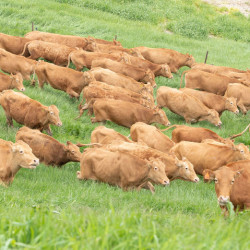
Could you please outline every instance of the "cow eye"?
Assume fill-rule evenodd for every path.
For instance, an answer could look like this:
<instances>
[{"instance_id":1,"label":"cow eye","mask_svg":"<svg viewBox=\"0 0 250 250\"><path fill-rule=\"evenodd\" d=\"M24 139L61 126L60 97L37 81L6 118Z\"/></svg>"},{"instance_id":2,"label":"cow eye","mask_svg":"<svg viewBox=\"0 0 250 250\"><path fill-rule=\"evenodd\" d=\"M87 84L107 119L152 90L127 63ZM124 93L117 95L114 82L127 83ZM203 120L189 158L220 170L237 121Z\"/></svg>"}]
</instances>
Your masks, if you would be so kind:
<instances>
[{"instance_id":1,"label":"cow eye","mask_svg":"<svg viewBox=\"0 0 250 250\"><path fill-rule=\"evenodd\" d=\"M232 179L231 184L234 184L234 180L233 181Z\"/></svg>"},{"instance_id":2,"label":"cow eye","mask_svg":"<svg viewBox=\"0 0 250 250\"><path fill-rule=\"evenodd\" d=\"M214 178L216 179L214 179L215 183L218 183L218 179Z\"/></svg>"},{"instance_id":3,"label":"cow eye","mask_svg":"<svg viewBox=\"0 0 250 250\"><path fill-rule=\"evenodd\" d=\"M72 153L75 153L74 149L73 151L72 149Z\"/></svg>"},{"instance_id":4,"label":"cow eye","mask_svg":"<svg viewBox=\"0 0 250 250\"><path fill-rule=\"evenodd\" d=\"M159 169L156 167L154 167L155 172L157 170Z\"/></svg>"},{"instance_id":5,"label":"cow eye","mask_svg":"<svg viewBox=\"0 0 250 250\"><path fill-rule=\"evenodd\" d=\"M50 114L53 115L54 114L51 110Z\"/></svg>"},{"instance_id":6,"label":"cow eye","mask_svg":"<svg viewBox=\"0 0 250 250\"><path fill-rule=\"evenodd\" d=\"M243 150L240 151L243 155L244 151Z\"/></svg>"},{"instance_id":7,"label":"cow eye","mask_svg":"<svg viewBox=\"0 0 250 250\"><path fill-rule=\"evenodd\" d=\"M234 103L231 102L230 104L232 105Z\"/></svg>"},{"instance_id":8,"label":"cow eye","mask_svg":"<svg viewBox=\"0 0 250 250\"><path fill-rule=\"evenodd\" d=\"M188 170L188 167L185 167L186 170Z\"/></svg>"},{"instance_id":9,"label":"cow eye","mask_svg":"<svg viewBox=\"0 0 250 250\"><path fill-rule=\"evenodd\" d=\"M21 153L19 154L23 154L24 153L23 150L18 151Z\"/></svg>"}]
</instances>

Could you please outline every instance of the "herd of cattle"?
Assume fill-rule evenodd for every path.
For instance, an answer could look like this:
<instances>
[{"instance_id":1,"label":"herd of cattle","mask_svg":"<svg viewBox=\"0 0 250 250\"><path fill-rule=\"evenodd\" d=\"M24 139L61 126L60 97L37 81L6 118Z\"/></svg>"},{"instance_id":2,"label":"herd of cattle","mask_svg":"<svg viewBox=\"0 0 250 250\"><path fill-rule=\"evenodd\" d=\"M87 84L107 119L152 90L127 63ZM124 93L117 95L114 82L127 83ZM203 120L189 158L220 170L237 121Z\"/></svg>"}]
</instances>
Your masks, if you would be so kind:
<instances>
[{"instance_id":1,"label":"herd of cattle","mask_svg":"<svg viewBox=\"0 0 250 250\"><path fill-rule=\"evenodd\" d=\"M250 108L250 72L227 67L196 63L193 56L169 49L161 48L138 47L130 49L122 47L121 43L116 40L110 41L99 39L32 31L21 38L0 33L0 69L9 75L0 72L0 103L5 113L8 125L13 126L13 120L26 126L19 129L16 135L16 143L0 140L0 183L6 186L12 182L19 168L36 168L40 161L47 165L61 166L70 161L80 162L80 169L77 173L77 178L96 180L119 186L124 190L145 188L154 193L154 184L168 185L174 178L195 182L199 181L197 174L203 175L205 182L214 180L219 204L223 210L227 210L227 204L230 200L236 209L250 208L250 157L249 148L243 144L234 145L234 138L249 130L250 125L241 133L225 139L208 129L175 124L165 130L175 127L172 133L172 140L159 129L149 124L157 123L169 126L170 122L161 107L165 107L184 118L187 123L191 123L205 120L217 126L223 125L220 118L223 111L228 110L236 114L240 111L245 115ZM82 92L84 104L79 103L80 117L86 109L91 116L91 122L104 122L108 120L129 128L131 139L103 126L98 127L91 133L91 144L74 144L68 141L66 146L53 138L50 125L63 126L56 105L46 106L19 92L13 92L13 87L24 92L23 79L30 80L32 86L36 84L35 75L41 89L46 82L53 88L66 92L70 97L79 99ZM192 68L182 73L180 90L164 86L158 88L156 96L156 106L152 89L156 86L155 77L160 76L171 78L183 65ZM181 88L184 73L186 88ZM79 147L90 146L81 153ZM69 68L71 61L77 70ZM52 63L46 62L38 58L44 58ZM85 66L89 71L81 72ZM43 129L49 134L42 134Z\"/></svg>"}]
</instances>

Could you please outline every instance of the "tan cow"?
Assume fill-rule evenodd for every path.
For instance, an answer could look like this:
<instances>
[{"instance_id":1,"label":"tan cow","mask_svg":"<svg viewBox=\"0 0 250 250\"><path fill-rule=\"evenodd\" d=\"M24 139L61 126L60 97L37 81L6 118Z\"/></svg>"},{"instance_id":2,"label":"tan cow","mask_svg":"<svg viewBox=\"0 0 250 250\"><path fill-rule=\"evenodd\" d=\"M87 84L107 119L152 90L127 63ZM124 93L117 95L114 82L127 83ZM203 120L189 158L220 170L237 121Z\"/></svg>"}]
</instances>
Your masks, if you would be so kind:
<instances>
[{"instance_id":1,"label":"tan cow","mask_svg":"<svg viewBox=\"0 0 250 250\"><path fill-rule=\"evenodd\" d=\"M114 41L110 41L102 39L95 38L91 36L88 36L87 39L92 42L94 41L95 43L99 44L114 45L119 46L123 46L120 44L122 43L116 40L117 36L114 36L116 37L112 40Z\"/></svg>"},{"instance_id":2,"label":"tan cow","mask_svg":"<svg viewBox=\"0 0 250 250\"><path fill-rule=\"evenodd\" d=\"M35 73L37 76L39 84L40 87L43 88L45 82L51 85L51 87L64 91L70 95L72 97L80 98L79 97L81 92L83 88L89 84L90 82L95 80L95 79L91 73L87 72L79 72L69 68L66 68L54 65L50 63L42 62L40 62L35 71Z\"/></svg>"},{"instance_id":3,"label":"tan cow","mask_svg":"<svg viewBox=\"0 0 250 250\"><path fill-rule=\"evenodd\" d=\"M156 87L155 78L154 74L153 73L150 69L145 70L135 66L130 65L125 63L119 62L103 58L105 59L97 59L93 61L92 60L92 64L91 68L98 67L100 67L112 70L114 72L122 74L126 76L128 76L134 79L134 80L146 83L151 83L152 87Z\"/></svg>"},{"instance_id":4,"label":"tan cow","mask_svg":"<svg viewBox=\"0 0 250 250\"><path fill-rule=\"evenodd\" d=\"M233 97L237 99L237 105L240 109L243 114L246 114L250 108L250 87L248 87L244 85L236 83L234 84L229 84L225 94L225 97Z\"/></svg>"},{"instance_id":5,"label":"tan cow","mask_svg":"<svg viewBox=\"0 0 250 250\"><path fill-rule=\"evenodd\" d=\"M71 52L77 50L73 48L65 45L54 43L36 40L25 43L24 50L23 49L22 55L31 59L36 60L41 57L47 60L52 62L57 65L64 66L66 66L68 62L68 57Z\"/></svg>"},{"instance_id":6,"label":"tan cow","mask_svg":"<svg viewBox=\"0 0 250 250\"><path fill-rule=\"evenodd\" d=\"M12 75L7 75L3 73L0 72L0 91L6 90L9 89L13 89L15 88L21 91L25 91L25 87L23 85L23 79L21 74L19 73L15 74L17 75L10 74Z\"/></svg>"},{"instance_id":7,"label":"tan cow","mask_svg":"<svg viewBox=\"0 0 250 250\"><path fill-rule=\"evenodd\" d=\"M203 171L204 179L211 180L215 180L215 189L217 197L218 202L223 211L227 214L227 205L230 200L234 206L234 210L250 209L250 161L248 160L243 161L233 162L226 165L222 167L215 171L209 170L211 169L206 169Z\"/></svg>"},{"instance_id":8,"label":"tan cow","mask_svg":"<svg viewBox=\"0 0 250 250\"><path fill-rule=\"evenodd\" d=\"M1 48L11 53L18 55L22 53L23 49L25 44L31 40L26 38L21 37L13 36L2 33L0 33L0 48Z\"/></svg>"},{"instance_id":9,"label":"tan cow","mask_svg":"<svg viewBox=\"0 0 250 250\"><path fill-rule=\"evenodd\" d=\"M16 137L16 141L21 140L28 144L31 148L33 153L39 160L47 165L56 166L60 167L65 164L71 161L74 162L80 162L81 157L81 153L78 147L74 144L67 140L67 146L61 143L52 137L42 133L38 130L31 129L27 127L23 127L18 130Z\"/></svg>"},{"instance_id":10,"label":"tan cow","mask_svg":"<svg viewBox=\"0 0 250 250\"><path fill-rule=\"evenodd\" d=\"M154 63L159 64L168 64L170 68L171 72L177 73L178 69L184 66L186 66L191 67L195 62L195 60L193 56L188 54L183 54L177 51L169 49L163 48L159 48L139 47L134 48L138 50L139 50L144 58Z\"/></svg>"},{"instance_id":11,"label":"tan cow","mask_svg":"<svg viewBox=\"0 0 250 250\"><path fill-rule=\"evenodd\" d=\"M200 100L190 95L183 93L183 92L173 88L162 86L157 91L157 103L158 107L166 107L175 113L179 115L184 117L185 121L188 123L201 121L205 120L210 122L216 126L220 126L222 123L220 120L218 112L216 110L207 108Z\"/></svg>"},{"instance_id":12,"label":"tan cow","mask_svg":"<svg viewBox=\"0 0 250 250\"><path fill-rule=\"evenodd\" d=\"M14 74L21 73L22 77L26 80L30 80L30 76L33 74L38 63L37 61L23 57L23 56L16 55L6 51L6 50L0 48L0 69L6 72Z\"/></svg>"},{"instance_id":13,"label":"tan cow","mask_svg":"<svg viewBox=\"0 0 250 250\"><path fill-rule=\"evenodd\" d=\"M153 194L154 192L154 188L150 181L152 181L157 184L168 185L169 181L165 173L163 164L153 164L145 160L139 158L128 153L115 152L111 152L107 150L100 148L90 148L85 150L81 159L81 171L77 171L77 178L81 180L84 179L89 179L103 182L108 183L112 185L116 185L120 187L125 191L135 188L139 190L142 188L150 189Z\"/></svg>"},{"instance_id":14,"label":"tan cow","mask_svg":"<svg viewBox=\"0 0 250 250\"><path fill-rule=\"evenodd\" d=\"M39 159L35 157L35 156L32 152L31 148L25 143L22 141L18 141L15 143L13 143L9 141L5 141L1 139L0 146L0 185L6 186L12 183L17 172L22 168L35 169L36 167L39 163Z\"/></svg>"},{"instance_id":15,"label":"tan cow","mask_svg":"<svg viewBox=\"0 0 250 250\"><path fill-rule=\"evenodd\" d=\"M243 84L247 86L250 86L250 71L248 71L245 73L232 72L228 73L228 75L231 79L232 78L239 80L236 82L240 81Z\"/></svg>"},{"instance_id":16,"label":"tan cow","mask_svg":"<svg viewBox=\"0 0 250 250\"><path fill-rule=\"evenodd\" d=\"M93 109L95 117L91 117L92 123L96 122L100 122L104 121L109 120L119 125L127 127L131 127L135 123L139 121L149 124L156 122L167 126L171 125L164 111L158 108L150 109L136 103L133 103L120 100L104 99L97 99L93 105Z\"/></svg>"},{"instance_id":17,"label":"tan cow","mask_svg":"<svg viewBox=\"0 0 250 250\"><path fill-rule=\"evenodd\" d=\"M4 90L0 95L0 104L3 108L5 113L8 125L13 126L12 118L17 122L31 128L36 128L41 131L46 130L48 134L52 135L50 128L50 124L58 126L62 126L62 123L59 117L59 112L58 108L54 105L48 107L43 105L39 102L30 98L25 95L21 93L14 92L13 90Z\"/></svg>"},{"instance_id":18,"label":"tan cow","mask_svg":"<svg viewBox=\"0 0 250 250\"><path fill-rule=\"evenodd\" d=\"M175 144L171 139L154 126L149 125L141 122L136 122L138 123L133 124L130 129L130 135L132 140L136 142L143 143L144 143L150 147L156 149L165 153L168 153L169 151Z\"/></svg>"},{"instance_id":19,"label":"tan cow","mask_svg":"<svg viewBox=\"0 0 250 250\"><path fill-rule=\"evenodd\" d=\"M196 173L201 174L205 169L216 170L222 166L228 163L241 160L250 159L249 154L245 154L242 150L232 148L231 146L223 145L217 145L213 143L198 143L194 142L182 141L174 146L171 150L179 159L186 157L193 165Z\"/></svg>"},{"instance_id":20,"label":"tan cow","mask_svg":"<svg viewBox=\"0 0 250 250\"><path fill-rule=\"evenodd\" d=\"M216 110L219 114L221 116L223 111L227 110L237 114L239 113L236 102L237 99L233 97L229 97L229 98L211 93L204 91L200 91L188 88L182 88L181 91L185 93L195 97L199 99L204 105L210 109L212 109Z\"/></svg>"}]
</instances>

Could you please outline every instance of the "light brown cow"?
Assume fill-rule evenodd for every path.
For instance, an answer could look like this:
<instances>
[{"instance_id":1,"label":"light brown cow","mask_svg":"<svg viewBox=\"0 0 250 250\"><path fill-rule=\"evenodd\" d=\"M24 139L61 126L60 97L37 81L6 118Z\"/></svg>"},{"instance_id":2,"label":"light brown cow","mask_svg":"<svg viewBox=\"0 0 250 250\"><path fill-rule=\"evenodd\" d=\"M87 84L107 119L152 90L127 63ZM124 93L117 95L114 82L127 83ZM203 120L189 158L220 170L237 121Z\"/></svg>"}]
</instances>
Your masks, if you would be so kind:
<instances>
[{"instance_id":1,"label":"light brown cow","mask_svg":"<svg viewBox=\"0 0 250 250\"><path fill-rule=\"evenodd\" d=\"M250 159L249 154L245 154L245 153L238 149L234 149L230 146L224 145L216 145L213 143L198 143L194 142L182 141L174 146L171 151L175 153L178 158L186 157L193 165L196 172L201 175L204 169L216 170L227 163L241 160Z\"/></svg>"},{"instance_id":2,"label":"light brown cow","mask_svg":"<svg viewBox=\"0 0 250 250\"><path fill-rule=\"evenodd\" d=\"M13 89L15 88L21 91L25 91L25 87L23 85L23 79L21 74L19 73L15 74L17 75L10 74L12 75L7 75L3 73L0 72L0 91L6 90L9 89Z\"/></svg>"},{"instance_id":3,"label":"light brown cow","mask_svg":"<svg viewBox=\"0 0 250 250\"><path fill-rule=\"evenodd\" d=\"M218 112L216 110L207 108L200 100L190 95L183 93L183 92L173 88L162 86L157 91L157 105L160 107L166 107L175 113L179 115L184 117L185 121L188 123L201 121L205 120L210 122L216 126L220 126L222 123L220 120Z\"/></svg>"},{"instance_id":4,"label":"light brown cow","mask_svg":"<svg viewBox=\"0 0 250 250\"><path fill-rule=\"evenodd\" d=\"M16 55L6 51L6 50L0 48L0 69L4 71L5 72L12 73L14 74L21 73L22 77L26 80L30 80L30 76L33 74L38 63L37 61L23 57L23 56Z\"/></svg>"},{"instance_id":5,"label":"light brown cow","mask_svg":"<svg viewBox=\"0 0 250 250\"><path fill-rule=\"evenodd\" d=\"M153 86L151 87L156 87L155 78L154 74L153 73L150 69L146 70L142 69L138 67L123 63L103 58L105 59L97 59L93 61L92 62L92 66L90 67L100 67L112 70L114 72L119 73L132 78L137 81L140 81L145 83L149 83Z\"/></svg>"},{"instance_id":6,"label":"light brown cow","mask_svg":"<svg viewBox=\"0 0 250 250\"><path fill-rule=\"evenodd\" d=\"M120 100L104 99L97 99L93 105L93 109L95 117L91 118L92 123L96 122L100 122L104 121L109 120L119 125L127 127L131 127L135 123L139 121L150 124L156 122L167 126L171 125L164 111L158 108L150 109L136 103L133 103Z\"/></svg>"},{"instance_id":7,"label":"light brown cow","mask_svg":"<svg viewBox=\"0 0 250 250\"><path fill-rule=\"evenodd\" d=\"M215 180L215 189L217 197L218 202L223 211L227 214L227 205L230 200L234 206L234 210L250 209L250 163L249 159L244 161L233 162L222 167L215 171L209 169L203 170L204 179L211 180Z\"/></svg>"},{"instance_id":8,"label":"light brown cow","mask_svg":"<svg viewBox=\"0 0 250 250\"><path fill-rule=\"evenodd\" d=\"M71 52L77 50L73 48L65 45L54 43L36 40L25 43L24 50L23 49L22 55L31 59L36 60L41 57L47 60L52 62L57 65L64 66L66 66L68 62L68 57Z\"/></svg>"},{"instance_id":9,"label":"light brown cow","mask_svg":"<svg viewBox=\"0 0 250 250\"><path fill-rule=\"evenodd\" d=\"M74 162L80 162L81 157L81 153L78 147L74 144L67 140L67 146L61 143L52 137L44 134L37 130L31 129L27 127L23 127L18 130L16 137L16 141L21 140L28 144L31 148L34 155L39 158L39 160L47 165L56 166L60 167L65 164L71 161Z\"/></svg>"},{"instance_id":10,"label":"light brown cow","mask_svg":"<svg viewBox=\"0 0 250 250\"><path fill-rule=\"evenodd\" d=\"M13 36L1 33L0 34L0 48L1 48L7 51L17 55L21 54L23 50L25 44L31 40L26 38L21 37Z\"/></svg>"},{"instance_id":11,"label":"light brown cow","mask_svg":"<svg viewBox=\"0 0 250 250\"><path fill-rule=\"evenodd\" d=\"M103 40L105 39L100 39L89 36L86 38L90 41L93 41L97 43L98 44L114 45L118 46L122 46L121 43L122 42L117 41L115 36L114 40L113 38L113 41Z\"/></svg>"},{"instance_id":12,"label":"light brown cow","mask_svg":"<svg viewBox=\"0 0 250 250\"><path fill-rule=\"evenodd\" d=\"M52 135L50 128L50 124L58 126L62 126L62 123L59 117L59 112L58 108L54 105L48 107L43 105L39 102L30 98L25 95L21 93L14 92L13 90L4 90L0 95L0 103L3 108L4 109L8 125L13 126L12 118L17 122L31 128L36 128L41 131L46 130L48 134Z\"/></svg>"},{"instance_id":13,"label":"light brown cow","mask_svg":"<svg viewBox=\"0 0 250 250\"><path fill-rule=\"evenodd\" d=\"M133 124L130 129L130 135L132 140L136 142L143 143L144 143L150 147L156 149L165 153L168 153L169 151L175 144L171 139L154 126L148 125L144 123L140 122L136 122L138 123Z\"/></svg>"},{"instance_id":14,"label":"light brown cow","mask_svg":"<svg viewBox=\"0 0 250 250\"><path fill-rule=\"evenodd\" d=\"M164 165L157 164L153 164L147 161L127 153L115 152L111 152L107 150L100 148L90 148L85 150L81 159L81 171L77 171L77 178L81 180L82 179L88 179L100 181L121 187L124 191L135 188L139 190L142 188L150 189L153 194L154 192L154 188L150 181L153 181L154 183L164 185L164 186L169 184L169 180L166 176L164 169Z\"/></svg>"},{"instance_id":15,"label":"light brown cow","mask_svg":"<svg viewBox=\"0 0 250 250\"><path fill-rule=\"evenodd\" d=\"M200 70L196 69L192 69L188 71L184 71L182 74L181 81L182 83L182 78L184 73L186 73L185 78L186 88L197 89L205 91L219 95L224 95L227 88L229 84L230 83L241 82L236 79L221 75L212 73L210 73Z\"/></svg>"},{"instance_id":16,"label":"light brown cow","mask_svg":"<svg viewBox=\"0 0 250 250\"><path fill-rule=\"evenodd\" d=\"M33 154L31 149L27 144L22 141L18 141L15 143L13 143L9 141L5 141L1 139L0 144L0 162L1 160L0 169L0 185L6 186L13 182L14 178L16 174L20 169L21 168L35 169L36 167L39 163L39 159L34 156L36 155Z\"/></svg>"},{"instance_id":17,"label":"light brown cow","mask_svg":"<svg viewBox=\"0 0 250 250\"><path fill-rule=\"evenodd\" d=\"M214 109L219 113L220 117L224 111L227 110L228 110L236 114L240 113L239 112L236 102L237 99L233 97L229 97L229 98L211 93L204 91L200 91L188 88L182 88L181 91L185 93L195 97L199 99L202 103L210 109Z\"/></svg>"},{"instance_id":18,"label":"light brown cow","mask_svg":"<svg viewBox=\"0 0 250 250\"><path fill-rule=\"evenodd\" d=\"M250 71L248 71L245 73L232 72L228 73L228 77L233 78L239 80L236 82L240 81L243 84L247 86L250 86Z\"/></svg>"},{"instance_id":19,"label":"light brown cow","mask_svg":"<svg viewBox=\"0 0 250 250\"><path fill-rule=\"evenodd\" d=\"M186 66L191 67L195 62L195 60L193 56L188 54L183 54L177 51L169 49L163 48L159 48L139 47L134 48L138 50L139 50L144 58L154 63L159 64L168 64L170 68L171 72L177 73L178 69L184 66Z\"/></svg>"},{"instance_id":20,"label":"light brown cow","mask_svg":"<svg viewBox=\"0 0 250 250\"><path fill-rule=\"evenodd\" d=\"M69 68L66 68L54 65L50 63L42 62L40 62L35 71L35 75L36 74L38 79L39 85L42 89L45 82L50 84L52 88L58 89L64 91L70 95L72 97L80 98L79 97L81 92L83 88L89 84L90 82L95 80L95 79L91 73L87 72L79 72Z\"/></svg>"},{"instance_id":21,"label":"light brown cow","mask_svg":"<svg viewBox=\"0 0 250 250\"><path fill-rule=\"evenodd\" d=\"M225 97L233 97L237 99L237 105L240 109L243 114L246 114L249 109L250 111L250 87L248 87L244 85L235 83L236 84L229 84L225 94Z\"/></svg>"}]
</instances>

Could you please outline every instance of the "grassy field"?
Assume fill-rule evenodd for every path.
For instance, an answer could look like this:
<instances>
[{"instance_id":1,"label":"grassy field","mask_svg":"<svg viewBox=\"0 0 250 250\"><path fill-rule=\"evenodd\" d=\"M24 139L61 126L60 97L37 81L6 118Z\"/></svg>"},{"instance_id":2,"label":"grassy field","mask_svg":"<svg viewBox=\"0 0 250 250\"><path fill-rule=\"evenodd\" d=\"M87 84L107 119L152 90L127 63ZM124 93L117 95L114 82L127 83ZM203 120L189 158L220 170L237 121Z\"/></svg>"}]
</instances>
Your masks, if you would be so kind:
<instances>
[{"instance_id":1,"label":"grassy field","mask_svg":"<svg viewBox=\"0 0 250 250\"><path fill-rule=\"evenodd\" d=\"M79 170L80 163L68 163L61 169L47 167L41 163L36 170L23 169L19 171L12 185L8 188L0 187L0 248L49 249L174 249L250 249L250 216L249 211L224 219L217 202L213 183L209 184L200 183L196 184L179 180L172 182L170 186L165 188L157 186L155 196L145 190L140 191L124 192L121 189L104 184L87 181L78 182L75 171ZM0 30L4 33L21 36L31 30L31 22L34 22L38 30L66 34L85 36L89 35L110 40L117 34L124 47L142 46L171 48L194 56L197 62L203 62L207 49L209 52L208 63L245 69L250 67L249 62L250 54L249 33L250 21L237 12L231 10L229 15L222 15L223 10L210 7L198 1L174 1L152 0L136 1L131 0L107 1L99 1L62 0L54 1L0 0ZM67 94L47 86L42 91L37 87L30 87L26 80L26 95L46 105L55 104L60 110L60 116L63 123L62 127L52 127L54 137L64 143L68 140L85 143L89 143L91 131L99 124L92 125L89 118L86 114L78 120L73 120L78 114L78 101L70 99ZM246 127L250 120L249 113L245 116L226 112L221 117L223 124L221 130L206 122L201 122L191 126L201 126L211 129L224 137L238 133ZM0 138L14 141L16 132L22 126L14 122L14 128L7 128L4 112L0 107ZM166 85L173 87L179 87L181 71L188 69L184 67L171 80L161 77L156 79L158 86ZM184 119L166 110L165 111L172 124L185 124ZM129 130L108 121L106 127L113 128L125 135L129 135ZM235 140L250 145L250 133ZM173 35L166 34L166 29L173 31ZM167 135L171 136L171 131L167 131ZM217 38L209 38L210 34Z\"/></svg>"}]
</instances>

